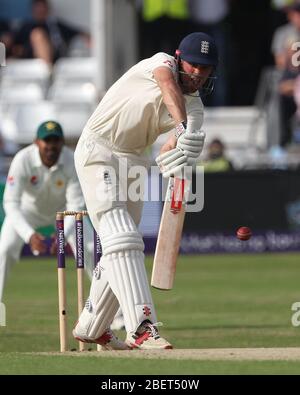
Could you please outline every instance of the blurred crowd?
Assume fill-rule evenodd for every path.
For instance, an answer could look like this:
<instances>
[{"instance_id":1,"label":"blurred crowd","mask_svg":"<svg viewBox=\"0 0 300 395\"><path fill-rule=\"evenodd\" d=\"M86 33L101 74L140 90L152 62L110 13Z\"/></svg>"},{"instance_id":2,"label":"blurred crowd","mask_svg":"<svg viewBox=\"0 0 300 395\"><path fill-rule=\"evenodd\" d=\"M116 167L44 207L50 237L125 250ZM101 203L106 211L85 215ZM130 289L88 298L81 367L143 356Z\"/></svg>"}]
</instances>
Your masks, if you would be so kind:
<instances>
[{"instance_id":1,"label":"blurred crowd","mask_svg":"<svg viewBox=\"0 0 300 395\"><path fill-rule=\"evenodd\" d=\"M6 54L7 58L39 58L44 60L47 64L52 65L59 57L66 56L71 41L74 37L79 36L89 45L90 41L90 37L88 33L81 31L74 27L69 25L55 17L52 13L50 3L46 0L32 0L31 7L31 18L22 22L17 24L17 27L13 27L13 21L0 20L0 40L6 45Z\"/></svg>"}]
</instances>

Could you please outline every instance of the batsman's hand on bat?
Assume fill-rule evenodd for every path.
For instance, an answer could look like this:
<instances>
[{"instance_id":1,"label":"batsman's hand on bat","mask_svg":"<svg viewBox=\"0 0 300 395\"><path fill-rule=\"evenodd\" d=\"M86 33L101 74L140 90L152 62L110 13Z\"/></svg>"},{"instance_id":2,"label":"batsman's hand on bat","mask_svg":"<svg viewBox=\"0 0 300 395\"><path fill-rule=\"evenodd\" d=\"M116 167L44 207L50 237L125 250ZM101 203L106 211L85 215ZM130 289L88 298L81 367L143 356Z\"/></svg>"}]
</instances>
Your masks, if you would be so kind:
<instances>
[{"instance_id":1,"label":"batsman's hand on bat","mask_svg":"<svg viewBox=\"0 0 300 395\"><path fill-rule=\"evenodd\" d=\"M188 159L188 164L191 165L195 163L197 159L200 155L203 149L205 138L205 132L199 130L197 131L189 131L188 128L186 132L181 134L178 138L176 147L183 151L185 155Z\"/></svg>"},{"instance_id":2,"label":"batsman's hand on bat","mask_svg":"<svg viewBox=\"0 0 300 395\"><path fill-rule=\"evenodd\" d=\"M187 161L188 159L183 150L180 149L175 147L175 148L163 153L156 158L156 162L163 176L163 177L167 178L181 173L184 167L188 165Z\"/></svg>"},{"instance_id":3,"label":"batsman's hand on bat","mask_svg":"<svg viewBox=\"0 0 300 395\"><path fill-rule=\"evenodd\" d=\"M195 164L203 149L205 138L205 132L198 130L189 130L185 122L181 122L176 127L176 133L163 147L160 155L156 158L156 162L158 165L163 176L168 177L180 174L185 166Z\"/></svg>"},{"instance_id":4,"label":"batsman's hand on bat","mask_svg":"<svg viewBox=\"0 0 300 395\"><path fill-rule=\"evenodd\" d=\"M33 255L38 256L38 255L46 253L47 247L45 241L45 237L41 235L42 234L36 232L30 237L29 244Z\"/></svg>"}]
</instances>

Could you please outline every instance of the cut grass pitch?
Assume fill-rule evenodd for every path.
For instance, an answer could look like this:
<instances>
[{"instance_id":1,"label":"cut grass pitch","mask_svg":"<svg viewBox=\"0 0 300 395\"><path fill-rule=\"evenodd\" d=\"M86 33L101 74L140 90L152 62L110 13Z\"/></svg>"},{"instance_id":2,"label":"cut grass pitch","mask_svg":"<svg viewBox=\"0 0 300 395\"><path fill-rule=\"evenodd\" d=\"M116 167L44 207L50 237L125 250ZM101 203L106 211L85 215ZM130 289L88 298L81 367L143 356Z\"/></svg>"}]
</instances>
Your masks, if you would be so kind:
<instances>
[{"instance_id":1,"label":"cut grass pitch","mask_svg":"<svg viewBox=\"0 0 300 395\"><path fill-rule=\"evenodd\" d=\"M6 353L0 355L0 373L6 375L12 374L33 375L42 375L46 374L59 375L70 375L74 374L79 375L147 375L201 375L224 374L228 375L233 374L263 374L274 375L291 374L300 375L300 361L232 361L214 360L214 361L160 360L159 361L146 359L137 361L134 359L112 358L106 357L104 358L92 356L87 357L55 356L47 355L47 356Z\"/></svg>"},{"instance_id":2,"label":"cut grass pitch","mask_svg":"<svg viewBox=\"0 0 300 395\"><path fill-rule=\"evenodd\" d=\"M300 256L296 254L265 254L261 255L248 255L184 256L179 259L176 280L174 290L167 292L152 290L159 318L164 324L160 331L178 349L186 349L255 347L300 347L300 327L292 327L291 320L292 314L291 307L294 302L300 301ZM81 357L26 354L32 352L53 352L59 350L57 291L57 280L55 259L24 259L13 269L6 288L4 298L7 311L7 327L0 327L0 374L78 374L78 370L83 374L136 374L136 362L133 358L123 359L105 357L105 365L98 356ZM300 374L300 361L203 361L157 360L139 359L139 374L249 374ZM69 260L67 278L68 292L69 334L76 319L76 278L73 260ZM77 347L77 343L70 337L70 347ZM151 259L147 257L147 269L151 270ZM120 332L119 336L123 339L124 333ZM86 281L86 292L89 287Z\"/></svg>"}]
</instances>

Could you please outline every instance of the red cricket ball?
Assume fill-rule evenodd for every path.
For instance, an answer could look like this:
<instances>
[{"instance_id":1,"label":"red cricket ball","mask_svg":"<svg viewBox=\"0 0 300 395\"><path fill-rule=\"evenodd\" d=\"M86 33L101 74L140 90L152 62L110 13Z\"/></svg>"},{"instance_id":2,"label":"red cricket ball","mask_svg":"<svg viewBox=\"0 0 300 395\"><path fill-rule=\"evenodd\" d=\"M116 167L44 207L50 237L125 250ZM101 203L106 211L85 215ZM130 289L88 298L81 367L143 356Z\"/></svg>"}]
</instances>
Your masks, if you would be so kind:
<instances>
[{"instance_id":1,"label":"red cricket ball","mask_svg":"<svg viewBox=\"0 0 300 395\"><path fill-rule=\"evenodd\" d=\"M252 237L252 232L250 228L248 227L243 226L238 229L236 233L238 239L245 241L249 239L250 239L251 235Z\"/></svg>"}]
</instances>

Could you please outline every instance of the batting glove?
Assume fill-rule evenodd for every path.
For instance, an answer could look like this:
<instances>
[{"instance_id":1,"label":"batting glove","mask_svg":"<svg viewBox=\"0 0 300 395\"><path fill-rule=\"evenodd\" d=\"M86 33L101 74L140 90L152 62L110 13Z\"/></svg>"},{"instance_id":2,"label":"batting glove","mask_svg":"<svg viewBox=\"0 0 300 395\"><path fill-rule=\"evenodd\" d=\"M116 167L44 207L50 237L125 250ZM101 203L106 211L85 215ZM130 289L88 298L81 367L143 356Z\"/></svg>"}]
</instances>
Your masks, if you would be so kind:
<instances>
[{"instance_id":1,"label":"batting glove","mask_svg":"<svg viewBox=\"0 0 300 395\"><path fill-rule=\"evenodd\" d=\"M162 174L165 178L181 173L182 169L186 166L187 166L187 157L183 151L177 148L175 148L171 150L158 156L156 159L156 162Z\"/></svg>"},{"instance_id":2,"label":"batting glove","mask_svg":"<svg viewBox=\"0 0 300 395\"><path fill-rule=\"evenodd\" d=\"M201 131L192 131L194 132L187 131L179 136L176 147L183 151L186 156L188 157L190 163L191 162L195 161L197 157L198 158L201 153L203 149L205 138L205 132Z\"/></svg>"}]
</instances>

